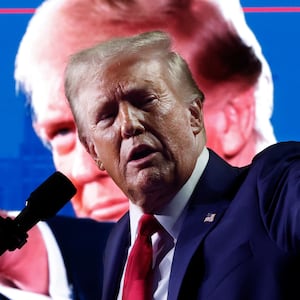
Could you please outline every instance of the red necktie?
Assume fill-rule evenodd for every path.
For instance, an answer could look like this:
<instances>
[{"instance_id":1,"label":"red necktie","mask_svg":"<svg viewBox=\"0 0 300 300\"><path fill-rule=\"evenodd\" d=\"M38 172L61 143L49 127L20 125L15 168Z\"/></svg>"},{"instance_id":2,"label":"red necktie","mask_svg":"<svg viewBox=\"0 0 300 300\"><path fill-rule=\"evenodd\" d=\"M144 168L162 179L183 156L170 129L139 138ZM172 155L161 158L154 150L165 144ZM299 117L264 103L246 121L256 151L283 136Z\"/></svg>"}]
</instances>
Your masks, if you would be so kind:
<instances>
[{"instance_id":1,"label":"red necktie","mask_svg":"<svg viewBox=\"0 0 300 300\"><path fill-rule=\"evenodd\" d=\"M152 265L152 256L153 256L151 236L163 228L161 226L154 216L148 214L144 214L141 218L139 222L138 229L138 234L135 242L130 253L128 260L125 274L123 290L123 300L143 300L152 299L153 274Z\"/></svg>"}]
</instances>

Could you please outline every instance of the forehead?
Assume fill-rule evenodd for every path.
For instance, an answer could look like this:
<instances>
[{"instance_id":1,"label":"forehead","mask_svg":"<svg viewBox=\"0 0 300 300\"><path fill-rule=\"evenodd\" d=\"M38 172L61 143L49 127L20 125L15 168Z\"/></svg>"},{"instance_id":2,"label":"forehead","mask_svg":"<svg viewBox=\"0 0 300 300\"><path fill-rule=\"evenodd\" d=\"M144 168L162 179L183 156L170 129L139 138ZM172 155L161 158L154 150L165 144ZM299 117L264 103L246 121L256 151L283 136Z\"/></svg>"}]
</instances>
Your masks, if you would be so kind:
<instances>
[{"instance_id":1,"label":"forehead","mask_svg":"<svg viewBox=\"0 0 300 300\"><path fill-rule=\"evenodd\" d=\"M98 73L97 79L100 89L108 91L117 91L122 92L122 89L129 88L147 88L157 86L158 88L158 83L163 83L166 79L164 75L163 67L160 61L156 59L142 59L126 60L120 61L116 64L112 64L108 65L101 73Z\"/></svg>"},{"instance_id":2,"label":"forehead","mask_svg":"<svg viewBox=\"0 0 300 300\"><path fill-rule=\"evenodd\" d=\"M89 77L85 82L81 82L81 87L77 90L79 91L78 96L80 102L87 104L81 108L82 114L85 109L88 114L96 111L97 107L108 104L108 102L122 99L122 97L135 97L142 92L159 94L167 88L168 83L163 73L161 65L158 61L154 60L147 61L143 60L137 60L133 62L121 61L118 65L113 64L106 66L105 70L101 70L101 72L96 71L97 75L94 75L93 81Z\"/></svg>"}]
</instances>

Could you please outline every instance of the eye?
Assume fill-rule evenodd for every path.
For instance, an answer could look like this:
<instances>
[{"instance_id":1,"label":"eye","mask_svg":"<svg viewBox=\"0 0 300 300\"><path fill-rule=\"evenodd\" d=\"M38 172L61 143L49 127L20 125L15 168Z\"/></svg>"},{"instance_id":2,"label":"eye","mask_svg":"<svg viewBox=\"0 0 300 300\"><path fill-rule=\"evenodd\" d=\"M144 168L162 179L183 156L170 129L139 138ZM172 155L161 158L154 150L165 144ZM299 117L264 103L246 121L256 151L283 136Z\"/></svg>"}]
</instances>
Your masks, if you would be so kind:
<instances>
[{"instance_id":1,"label":"eye","mask_svg":"<svg viewBox=\"0 0 300 300\"><path fill-rule=\"evenodd\" d=\"M51 134L51 138L54 139L56 138L54 137L60 136L64 136L70 133L71 130L72 132L72 129L67 127L62 127L64 128L60 128L56 130L56 131Z\"/></svg>"},{"instance_id":2,"label":"eye","mask_svg":"<svg viewBox=\"0 0 300 300\"><path fill-rule=\"evenodd\" d=\"M108 113L104 113L100 114L98 120L101 121L105 121L111 119L115 117L115 113L113 112L106 112Z\"/></svg>"},{"instance_id":3,"label":"eye","mask_svg":"<svg viewBox=\"0 0 300 300\"><path fill-rule=\"evenodd\" d=\"M65 154L71 151L72 151L73 148L76 142L76 136L77 138L76 129L74 122L69 122L71 123L55 124L54 124L46 129L46 143L51 146L50 147L53 152L55 151L59 154Z\"/></svg>"},{"instance_id":4,"label":"eye","mask_svg":"<svg viewBox=\"0 0 300 300\"><path fill-rule=\"evenodd\" d=\"M127 96L129 98L131 103L132 103L137 107L146 109L147 108L154 104L158 99L156 95L147 91L141 90L133 90L135 91L131 91Z\"/></svg>"},{"instance_id":5,"label":"eye","mask_svg":"<svg viewBox=\"0 0 300 300\"><path fill-rule=\"evenodd\" d=\"M150 104L154 101L157 100L156 96L153 95L149 96L145 96L144 99L143 98L141 102L145 105Z\"/></svg>"},{"instance_id":6,"label":"eye","mask_svg":"<svg viewBox=\"0 0 300 300\"><path fill-rule=\"evenodd\" d=\"M112 102L100 108L97 115L96 120L96 124L99 123L112 123L113 121L116 117L118 113L118 106L113 102Z\"/></svg>"}]
</instances>

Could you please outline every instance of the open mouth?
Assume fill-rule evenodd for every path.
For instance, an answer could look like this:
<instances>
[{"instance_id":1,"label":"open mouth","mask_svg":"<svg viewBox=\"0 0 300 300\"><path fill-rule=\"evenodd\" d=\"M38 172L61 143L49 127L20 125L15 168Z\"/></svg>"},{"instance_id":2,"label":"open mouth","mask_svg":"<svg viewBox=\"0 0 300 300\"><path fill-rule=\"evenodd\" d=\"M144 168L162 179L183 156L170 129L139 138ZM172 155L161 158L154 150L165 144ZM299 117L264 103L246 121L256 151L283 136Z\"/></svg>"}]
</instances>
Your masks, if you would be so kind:
<instances>
[{"instance_id":1,"label":"open mouth","mask_svg":"<svg viewBox=\"0 0 300 300\"><path fill-rule=\"evenodd\" d=\"M155 150L146 145L142 145L134 149L131 153L129 159L129 161L133 161L141 159L146 157L155 152Z\"/></svg>"}]
</instances>

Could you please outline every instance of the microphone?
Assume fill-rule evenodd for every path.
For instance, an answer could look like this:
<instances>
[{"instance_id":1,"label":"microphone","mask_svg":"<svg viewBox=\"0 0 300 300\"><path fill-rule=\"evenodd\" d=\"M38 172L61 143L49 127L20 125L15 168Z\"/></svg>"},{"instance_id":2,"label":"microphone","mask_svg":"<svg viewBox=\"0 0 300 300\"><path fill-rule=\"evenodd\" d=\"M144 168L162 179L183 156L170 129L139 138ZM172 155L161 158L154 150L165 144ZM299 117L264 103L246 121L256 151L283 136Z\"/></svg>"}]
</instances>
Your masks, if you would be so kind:
<instances>
[{"instance_id":1,"label":"microphone","mask_svg":"<svg viewBox=\"0 0 300 300\"><path fill-rule=\"evenodd\" d=\"M21 248L26 242L28 236L26 232L30 229L37 223L42 220L42 221L52 217L76 194L76 189L70 180L64 175L58 171L56 171L37 188L31 193L25 204L27 205L25 207L14 220L8 217L4 219L0 217L0 256L7 250L13 251L17 248Z\"/></svg>"}]
</instances>

